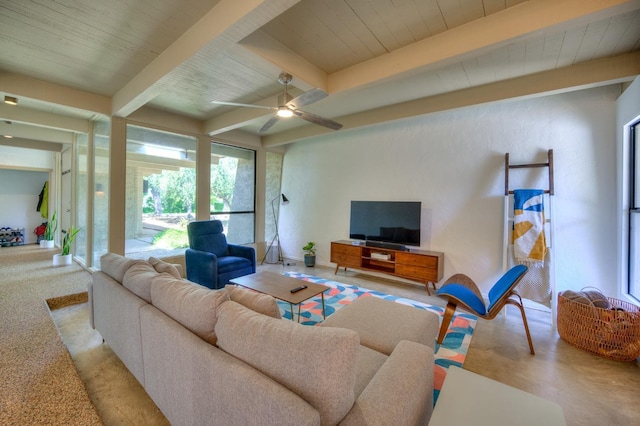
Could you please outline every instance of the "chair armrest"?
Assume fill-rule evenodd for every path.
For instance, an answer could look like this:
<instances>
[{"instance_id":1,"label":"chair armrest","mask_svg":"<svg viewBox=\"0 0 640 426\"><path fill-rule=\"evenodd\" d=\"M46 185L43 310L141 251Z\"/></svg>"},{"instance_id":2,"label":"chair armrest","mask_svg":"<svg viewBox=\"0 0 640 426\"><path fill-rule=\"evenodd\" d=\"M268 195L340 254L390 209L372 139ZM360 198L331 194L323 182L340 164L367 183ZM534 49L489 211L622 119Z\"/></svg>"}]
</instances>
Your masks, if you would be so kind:
<instances>
[{"instance_id":1,"label":"chair armrest","mask_svg":"<svg viewBox=\"0 0 640 426\"><path fill-rule=\"evenodd\" d=\"M426 425L430 419L433 407L434 363L433 349L421 344L404 340L399 342L395 349L358 398L351 410L341 422L340 425L384 425L397 424L398 419L403 419L403 424L412 425Z\"/></svg>"},{"instance_id":2,"label":"chair armrest","mask_svg":"<svg viewBox=\"0 0 640 426\"><path fill-rule=\"evenodd\" d=\"M218 264L217 257L212 253L202 251L188 248L185 252L186 278L190 281L203 285L209 288L216 288L218 277Z\"/></svg>"},{"instance_id":3,"label":"chair armrest","mask_svg":"<svg viewBox=\"0 0 640 426\"><path fill-rule=\"evenodd\" d=\"M252 247L240 245L228 244L228 250L230 255L235 256L242 257L248 259L251 263L253 267L253 272L255 273L256 260L256 256L255 249Z\"/></svg>"}]
</instances>

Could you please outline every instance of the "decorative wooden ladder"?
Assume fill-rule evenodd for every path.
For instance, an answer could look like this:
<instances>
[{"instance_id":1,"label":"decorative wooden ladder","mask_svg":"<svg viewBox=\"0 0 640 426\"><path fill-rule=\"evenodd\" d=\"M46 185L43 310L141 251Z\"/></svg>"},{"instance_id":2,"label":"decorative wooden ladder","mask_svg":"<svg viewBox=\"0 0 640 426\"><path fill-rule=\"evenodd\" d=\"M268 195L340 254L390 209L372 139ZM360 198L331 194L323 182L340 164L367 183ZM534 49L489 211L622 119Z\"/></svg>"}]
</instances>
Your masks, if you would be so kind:
<instances>
[{"instance_id":1,"label":"decorative wooden ladder","mask_svg":"<svg viewBox=\"0 0 640 426\"><path fill-rule=\"evenodd\" d=\"M513 212L511 208L510 196L515 192L509 187L509 177L511 169L538 168L546 168L548 173L548 188L543 191L548 195L548 208L545 208L545 228L548 228L546 235L547 246L549 250L549 282L551 289L551 298L550 302L551 308L552 326L555 327L556 323L556 304L557 302L555 292L555 267L554 226L554 207L553 203L554 189L554 173L553 150L549 149L547 155L547 162L539 163L517 164L511 164L509 160L509 153L505 153L505 181L504 204L504 219L503 271L506 272L509 266L509 246L511 245L510 230L510 224L512 230L514 221Z\"/></svg>"}]
</instances>

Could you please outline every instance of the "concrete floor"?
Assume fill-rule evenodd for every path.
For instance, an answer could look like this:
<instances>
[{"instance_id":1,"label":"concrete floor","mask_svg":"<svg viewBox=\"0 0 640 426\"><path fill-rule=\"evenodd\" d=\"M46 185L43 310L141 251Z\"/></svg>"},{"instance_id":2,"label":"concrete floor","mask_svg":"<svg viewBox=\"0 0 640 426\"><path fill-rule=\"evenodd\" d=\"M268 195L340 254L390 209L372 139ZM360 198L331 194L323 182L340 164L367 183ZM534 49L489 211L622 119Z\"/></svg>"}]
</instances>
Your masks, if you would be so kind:
<instances>
[{"instance_id":1,"label":"concrete floor","mask_svg":"<svg viewBox=\"0 0 640 426\"><path fill-rule=\"evenodd\" d=\"M507 313L491 321L479 320L463 368L556 402L562 406L567 425L640 425L640 363L610 361L575 348L561 340L551 325L550 313L542 310L527 309L527 316L536 352L535 356L530 355L519 312L516 308L509 307ZM168 423L136 380L102 340L99 334L88 325L88 305L82 304L54 311L54 319L72 356L91 398L106 425L134 424L139 425L162 425ZM355 285L435 305L444 306L442 299L427 295L424 286L401 282L354 271L340 271L335 276L333 268L318 266L308 269L303 262L286 260L285 265L260 265L259 269L277 272L296 271Z\"/></svg>"}]
</instances>

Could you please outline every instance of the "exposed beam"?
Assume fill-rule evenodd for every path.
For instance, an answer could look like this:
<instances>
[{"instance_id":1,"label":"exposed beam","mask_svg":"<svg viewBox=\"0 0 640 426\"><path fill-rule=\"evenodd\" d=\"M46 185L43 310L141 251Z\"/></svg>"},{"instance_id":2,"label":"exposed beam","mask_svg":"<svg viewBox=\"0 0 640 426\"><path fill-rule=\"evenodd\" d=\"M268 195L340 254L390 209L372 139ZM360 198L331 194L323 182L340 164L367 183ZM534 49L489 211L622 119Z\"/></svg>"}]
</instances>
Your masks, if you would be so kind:
<instances>
[{"instance_id":1,"label":"exposed beam","mask_svg":"<svg viewBox=\"0 0 640 426\"><path fill-rule=\"evenodd\" d=\"M221 0L204 16L193 26L164 51L125 86L114 95L112 115L125 117L150 101L168 85L172 83L171 74L190 58L206 46L214 42L221 49L233 45L298 2L300 0Z\"/></svg>"},{"instance_id":2,"label":"exposed beam","mask_svg":"<svg viewBox=\"0 0 640 426\"><path fill-rule=\"evenodd\" d=\"M85 133L89 133L89 120L80 118L76 118L65 115L51 113L25 108L18 108L1 103L0 106L0 119L7 120L16 123L23 123L35 126L71 132Z\"/></svg>"},{"instance_id":3,"label":"exposed beam","mask_svg":"<svg viewBox=\"0 0 640 426\"><path fill-rule=\"evenodd\" d=\"M72 132L62 130L54 129L17 122L12 122L9 124L4 121L0 121L0 135L9 135L15 138L20 138L28 140L33 140L46 141L67 144L73 143L74 138Z\"/></svg>"},{"instance_id":4,"label":"exposed beam","mask_svg":"<svg viewBox=\"0 0 640 426\"><path fill-rule=\"evenodd\" d=\"M100 114L109 115L111 111L111 99L107 97L35 79L21 75L3 72L0 72L0 92L10 93L19 97L25 97L77 109L85 114L88 111Z\"/></svg>"},{"instance_id":5,"label":"exposed beam","mask_svg":"<svg viewBox=\"0 0 640 426\"><path fill-rule=\"evenodd\" d=\"M585 18L595 16L602 19L637 9L640 5L639 0L530 0L499 12L436 35L329 75L329 93L333 94L365 86L412 73L425 71L431 67L439 67L463 60L469 55L485 51L533 34L556 27L583 24Z\"/></svg>"},{"instance_id":6,"label":"exposed beam","mask_svg":"<svg viewBox=\"0 0 640 426\"><path fill-rule=\"evenodd\" d=\"M595 60L557 69L447 93L392 105L336 118L336 120L344 124L343 131L380 123L414 117L426 114L474 105L511 99L542 96L630 81L640 74L640 51L613 57ZM295 129L262 137L263 147L267 148L294 142L331 132L319 126L307 125Z\"/></svg>"},{"instance_id":7,"label":"exposed beam","mask_svg":"<svg viewBox=\"0 0 640 426\"><path fill-rule=\"evenodd\" d=\"M295 79L295 84L304 91L315 88L319 88L328 93L328 74L321 69L279 42L262 30L258 30L245 38L239 44L252 52L293 75Z\"/></svg>"},{"instance_id":8,"label":"exposed beam","mask_svg":"<svg viewBox=\"0 0 640 426\"><path fill-rule=\"evenodd\" d=\"M9 138L0 137L0 145L9 146L32 149L48 151L57 152L62 152L62 150L65 145L60 143L55 143L43 141L21 138Z\"/></svg>"}]
</instances>

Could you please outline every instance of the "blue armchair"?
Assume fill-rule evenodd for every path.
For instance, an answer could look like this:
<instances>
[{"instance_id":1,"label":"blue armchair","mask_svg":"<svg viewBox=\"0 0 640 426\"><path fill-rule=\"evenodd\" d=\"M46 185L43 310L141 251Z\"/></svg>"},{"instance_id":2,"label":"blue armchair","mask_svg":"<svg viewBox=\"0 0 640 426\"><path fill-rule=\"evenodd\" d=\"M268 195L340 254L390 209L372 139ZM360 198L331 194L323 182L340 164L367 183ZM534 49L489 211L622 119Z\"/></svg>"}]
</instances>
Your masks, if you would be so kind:
<instances>
[{"instance_id":1,"label":"blue armchair","mask_svg":"<svg viewBox=\"0 0 640 426\"><path fill-rule=\"evenodd\" d=\"M254 248L245 246L228 244L224 234L222 222L217 220L199 221L189 223L187 227L190 248L186 249L185 256L187 279L212 289L223 288L231 279L256 272L256 256Z\"/></svg>"}]
</instances>

